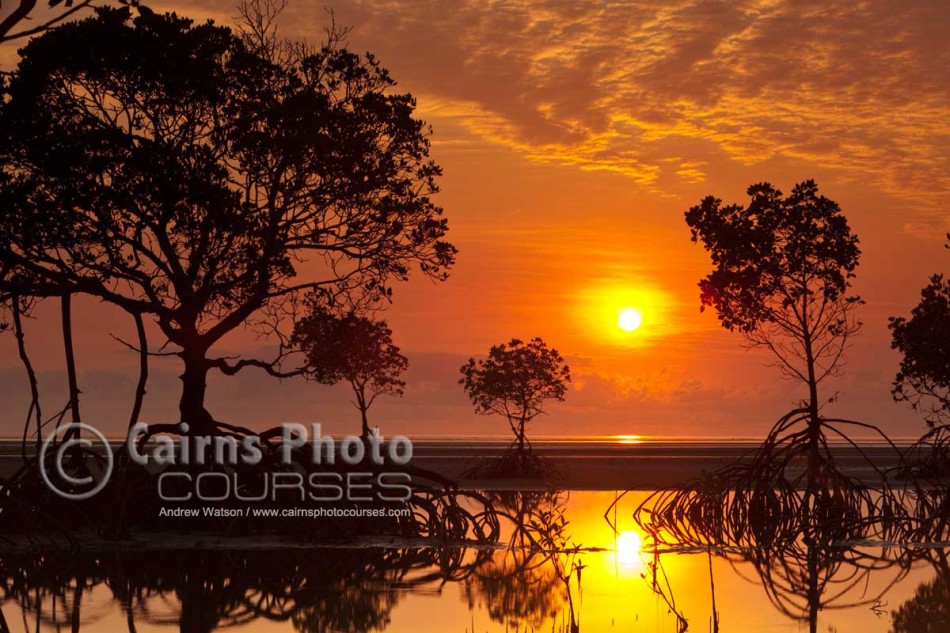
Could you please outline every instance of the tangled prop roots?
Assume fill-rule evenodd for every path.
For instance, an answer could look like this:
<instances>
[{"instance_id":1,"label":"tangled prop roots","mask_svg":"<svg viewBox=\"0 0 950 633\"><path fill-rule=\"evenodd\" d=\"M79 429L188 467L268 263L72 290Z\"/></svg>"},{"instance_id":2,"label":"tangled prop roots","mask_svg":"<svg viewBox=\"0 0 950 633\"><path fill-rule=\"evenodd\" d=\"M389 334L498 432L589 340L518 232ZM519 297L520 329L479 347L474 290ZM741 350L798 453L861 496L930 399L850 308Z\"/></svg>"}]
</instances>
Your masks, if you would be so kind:
<instances>
[{"instance_id":1,"label":"tangled prop roots","mask_svg":"<svg viewBox=\"0 0 950 633\"><path fill-rule=\"evenodd\" d=\"M535 454L529 442L522 447L517 441L509 445L501 456L479 459L459 476L461 480L492 480L512 478L518 478L544 480L549 481L558 474L556 468L549 460Z\"/></svg>"},{"instance_id":2,"label":"tangled prop roots","mask_svg":"<svg viewBox=\"0 0 950 633\"><path fill-rule=\"evenodd\" d=\"M899 474L899 478L904 481L910 495L909 512L913 520L910 524L905 540L920 543L945 541L950 539L950 425L941 425L932 429L905 451L905 461Z\"/></svg>"},{"instance_id":3,"label":"tangled prop roots","mask_svg":"<svg viewBox=\"0 0 950 633\"><path fill-rule=\"evenodd\" d=\"M821 419L819 433L811 433L807 411L798 409L788 414L775 425L764 443L747 458L671 490L657 492L646 499L635 511L635 519L657 545L769 549L784 547L801 539L814 547L861 539L886 539L902 529L905 503L904 492L890 487L886 472L839 428L845 425L855 425L865 429L874 429L868 425L845 420ZM828 435L843 437L863 462L862 466L874 474L873 487L837 468ZM900 460L899 450L888 442L884 443L892 447L895 458Z\"/></svg>"},{"instance_id":4,"label":"tangled prop roots","mask_svg":"<svg viewBox=\"0 0 950 633\"><path fill-rule=\"evenodd\" d=\"M901 452L874 427L854 421L824 418L814 424L805 410L796 410L781 418L759 448L742 460L672 490L655 492L636 508L634 518L648 536L645 551L652 553L653 588L676 611L671 587L660 563L661 553L672 549L693 548L706 551L711 561L714 553L730 561L752 564L774 606L790 617L807 621L815 632L820 609L875 604L884 591L907 574L913 555L906 550L889 547L888 541L905 538L915 521L908 509L915 496L913 489L893 488L889 482L906 467ZM849 439L845 427L877 432L881 446L873 456ZM887 569L894 572L890 582L879 593L864 590L870 574ZM835 463L845 451L861 476L850 475ZM833 452L827 437L844 439L845 447ZM677 612L681 630L685 630L686 618ZM880 465L889 462L898 465L892 470Z\"/></svg>"},{"instance_id":5,"label":"tangled prop roots","mask_svg":"<svg viewBox=\"0 0 950 633\"><path fill-rule=\"evenodd\" d=\"M132 531L203 531L234 535L269 533L294 534L314 539L380 535L432 539L442 543L495 543L499 538L498 519L490 501L477 493L458 490L453 482L426 470L393 464L358 466L314 464L309 451L294 450L290 465L278 459L276 442L264 443L264 459L256 465L219 466L178 466L159 471L116 457L115 468L105 488L95 496L81 500L66 499L52 491L41 478L41 467L51 473L55 450L47 451L47 463L41 465L34 456L0 488L0 535L18 535L31 540L54 532L68 539L77 532L91 533L120 537ZM350 472L374 477L380 473L399 473L411 479L409 500L335 501L307 497L292 489L276 490L258 505L274 508L351 509L367 508L408 509L409 513L388 513L383 516L345 516L310 519L223 515L219 516L161 517L160 510L169 506L202 509L207 503L199 500L170 503L159 496L158 475L172 471L193 476L211 472L227 474L235 489L242 486L244 501L235 498L214 502L221 509L244 508L273 473L289 473L306 481L312 475L329 476L331 481L346 481ZM74 445L65 464L71 477L101 476L104 461L100 453ZM271 440L280 434L279 428L260 435ZM240 439L243 435L226 427L220 431ZM166 479L165 493L170 489Z\"/></svg>"}]
</instances>

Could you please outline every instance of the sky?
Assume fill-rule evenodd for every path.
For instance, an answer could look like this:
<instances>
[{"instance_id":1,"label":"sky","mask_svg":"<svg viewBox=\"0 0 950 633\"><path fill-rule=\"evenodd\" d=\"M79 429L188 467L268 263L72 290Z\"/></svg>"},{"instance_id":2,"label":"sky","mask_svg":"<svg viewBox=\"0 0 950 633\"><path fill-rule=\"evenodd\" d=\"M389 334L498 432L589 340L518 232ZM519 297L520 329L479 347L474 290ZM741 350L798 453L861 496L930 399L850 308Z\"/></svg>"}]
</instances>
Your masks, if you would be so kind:
<instances>
[{"instance_id":1,"label":"sky","mask_svg":"<svg viewBox=\"0 0 950 633\"><path fill-rule=\"evenodd\" d=\"M756 437L806 395L801 386L782 379L764 351L745 349L739 336L721 329L713 312L700 313L697 282L712 269L706 252L692 242L682 214L709 193L729 202L744 202L747 186L767 180L786 192L803 179L816 179L823 194L838 202L861 243L862 255L854 289L867 301L858 314L865 325L850 349L844 375L823 386L829 413L878 425L896 437L916 436L926 428L913 412L891 401L890 387L899 359L890 348L888 316L909 314L930 274L950 270L944 235L950 230L948 150L950 51L945 34L950 5L937 2L618 2L365 0L320 3L290 0L277 25L283 37L318 42L330 18L349 28L348 46L375 54L404 90L418 98L417 115L432 124L432 156L444 169L437 201L444 209L459 256L449 280L437 284L419 277L397 287L392 304L383 314L410 363L405 397L377 402L369 417L385 434L504 435L505 421L475 415L456 381L463 361L511 338L542 337L568 359L574 379L564 403L553 403L530 431L536 435L630 435ZM207 405L218 419L261 429L283 421L318 422L336 433L359 429L346 389L272 379L248 369L235 377L213 377ZM84 298L77 302L77 352L85 418L113 433L124 428L136 379L134 355L113 337L132 339L133 327L125 315ZM46 410L52 412L65 402L61 337L54 305L42 306L27 327L28 343L40 372ZM26 411L25 382L11 335L0 335L0 435L16 435ZM179 369L174 359L155 359L143 421L176 420ZM149 2L153 8L233 25L234 0ZM255 354L268 346L249 332L238 332L221 343L229 354ZM629 334L617 328L618 311L627 306L641 310L643 326ZM15 65L15 47L0 48L3 69Z\"/></svg>"}]
</instances>

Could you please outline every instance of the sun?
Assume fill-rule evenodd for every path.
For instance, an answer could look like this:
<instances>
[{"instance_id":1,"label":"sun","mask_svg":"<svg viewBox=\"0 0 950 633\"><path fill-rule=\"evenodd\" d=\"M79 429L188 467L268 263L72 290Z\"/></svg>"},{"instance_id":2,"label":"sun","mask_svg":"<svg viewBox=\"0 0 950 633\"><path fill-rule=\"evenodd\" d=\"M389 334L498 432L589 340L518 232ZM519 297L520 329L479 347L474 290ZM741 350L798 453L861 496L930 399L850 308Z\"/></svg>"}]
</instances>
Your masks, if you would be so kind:
<instances>
[{"instance_id":1,"label":"sun","mask_svg":"<svg viewBox=\"0 0 950 633\"><path fill-rule=\"evenodd\" d=\"M618 324L621 329L627 332L632 332L638 329L642 323L642 316L638 309L632 308L626 308L619 313Z\"/></svg>"},{"instance_id":2,"label":"sun","mask_svg":"<svg viewBox=\"0 0 950 633\"><path fill-rule=\"evenodd\" d=\"M641 562L640 555L642 544L641 537L637 532L631 531L624 531L617 535L616 540L616 549L617 561L624 567L630 567L638 565Z\"/></svg>"},{"instance_id":3,"label":"sun","mask_svg":"<svg viewBox=\"0 0 950 633\"><path fill-rule=\"evenodd\" d=\"M578 333L596 344L620 350L648 349L678 331L673 318L676 305L670 294L659 286L640 279L621 278L592 281L576 294L572 312L575 318Z\"/></svg>"}]
</instances>

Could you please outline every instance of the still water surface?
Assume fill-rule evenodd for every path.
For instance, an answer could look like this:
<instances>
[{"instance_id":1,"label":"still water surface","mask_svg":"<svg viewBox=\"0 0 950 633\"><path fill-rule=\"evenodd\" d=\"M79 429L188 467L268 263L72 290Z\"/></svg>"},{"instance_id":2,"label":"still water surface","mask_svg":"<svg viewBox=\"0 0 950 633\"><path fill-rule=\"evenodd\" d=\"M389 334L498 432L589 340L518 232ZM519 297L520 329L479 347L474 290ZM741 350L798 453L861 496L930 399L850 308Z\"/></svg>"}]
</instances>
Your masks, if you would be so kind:
<instances>
[{"instance_id":1,"label":"still water surface","mask_svg":"<svg viewBox=\"0 0 950 633\"><path fill-rule=\"evenodd\" d=\"M808 584L796 569L759 570L736 554L728 558L703 551L668 551L657 557L640 547L647 537L638 532L630 514L647 492L626 497L616 512L616 533L603 515L615 498L615 492L574 492L552 498L507 500L521 509L525 522L541 522L523 534L508 524L502 549L353 546L287 551L221 552L173 552L2 560L4 587L3 615L10 631L200 631L309 632L355 631L484 633L506 631L681 631L684 618L690 631L711 631L714 598L721 631L807 631ZM818 631L950 631L950 624L942 621L950 611L949 568L943 561L947 550L935 546L923 556L908 557L868 572L846 565L820 585Z\"/></svg>"}]
</instances>

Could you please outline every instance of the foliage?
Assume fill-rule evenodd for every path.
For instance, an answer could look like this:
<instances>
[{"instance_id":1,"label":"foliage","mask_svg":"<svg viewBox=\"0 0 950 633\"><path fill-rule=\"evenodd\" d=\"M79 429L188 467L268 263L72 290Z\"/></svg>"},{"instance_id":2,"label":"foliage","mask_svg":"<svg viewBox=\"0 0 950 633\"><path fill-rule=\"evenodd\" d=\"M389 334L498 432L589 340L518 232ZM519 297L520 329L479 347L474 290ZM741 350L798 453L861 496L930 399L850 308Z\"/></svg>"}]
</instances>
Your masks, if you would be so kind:
<instances>
[{"instance_id":1,"label":"foliage","mask_svg":"<svg viewBox=\"0 0 950 633\"><path fill-rule=\"evenodd\" d=\"M69 18L78 12L91 6L93 0L48 0L47 5L50 10L57 11L47 21L35 26L26 27L18 31L13 30L31 19L30 15L36 7L37 0L18 0L17 4L12 11L0 21L0 43L16 39L24 38L44 32L59 23ZM137 4L137 0L119 0L119 4Z\"/></svg>"},{"instance_id":2,"label":"foliage","mask_svg":"<svg viewBox=\"0 0 950 633\"><path fill-rule=\"evenodd\" d=\"M889 324L892 334L892 347L902 354L900 369L893 382L893 393L895 400L908 402L915 410L923 414L928 424L932 426L946 421L950 415L950 283L940 274L931 276L930 283L921 292L921 301L913 308L910 318L892 317Z\"/></svg>"},{"instance_id":3,"label":"foliage","mask_svg":"<svg viewBox=\"0 0 950 633\"><path fill-rule=\"evenodd\" d=\"M464 543L454 548L420 547L328 548L315 541L312 547L287 547L265 550L252 546L215 550L204 543L198 548L175 551L115 551L106 555L73 550L33 549L29 555L5 555L0 563L3 579L2 594L8 611L14 603L28 616L49 624L47 628L81 632L103 630L100 594L122 609L123 625L110 630L134 631L153 627L157 621L191 633L242 627L251 629L274 622L286 623L285 629L304 633L354 631L366 633L387 629L394 606L409 592L431 593L442 590L447 583L463 582L490 558L491 550L467 548Z\"/></svg>"},{"instance_id":4,"label":"foliage","mask_svg":"<svg viewBox=\"0 0 950 633\"><path fill-rule=\"evenodd\" d=\"M300 348L306 356L306 376L317 382L330 385L345 381L349 383L356 398L356 406L361 411L364 435L369 433L366 412L379 395L402 396L405 383L400 377L408 366L408 361L392 340L392 331L384 321L375 321L352 313L339 317L327 312L316 311L309 314L297 323L292 340L293 345Z\"/></svg>"},{"instance_id":5,"label":"foliage","mask_svg":"<svg viewBox=\"0 0 950 633\"><path fill-rule=\"evenodd\" d=\"M700 241L710 253L715 270L700 282L702 308L714 307L724 328L742 333L752 345L766 347L774 353L783 372L810 385L813 408L817 408L817 383L838 371L848 340L861 326L850 312L861 300L848 294L860 254L857 237L852 232L837 203L819 194L814 180L798 183L787 197L769 183L756 184L748 188L749 205L723 205L720 199L709 196L685 213L694 243Z\"/></svg>"},{"instance_id":6,"label":"foliage","mask_svg":"<svg viewBox=\"0 0 950 633\"><path fill-rule=\"evenodd\" d=\"M567 609L571 631L577 630L577 615L574 608L572 580L576 577L576 589L580 591L582 564L579 555L584 548L572 540L565 512L567 495L559 491L495 491L490 494L500 515L510 521L511 529L507 547L496 550L491 560L481 567L466 581L464 589L470 607L483 603L491 619L517 630L541 630L546 621L554 620L560 611Z\"/></svg>"},{"instance_id":7,"label":"foliage","mask_svg":"<svg viewBox=\"0 0 950 633\"><path fill-rule=\"evenodd\" d=\"M523 449L526 424L543 412L544 402L548 400L563 401L570 381L570 370L556 349L550 348L541 338L535 338L526 343L518 339L491 347L487 359L477 361L472 357L461 369L462 377L459 381L479 414L496 414L506 416Z\"/></svg>"},{"instance_id":8,"label":"foliage","mask_svg":"<svg viewBox=\"0 0 950 633\"><path fill-rule=\"evenodd\" d=\"M948 583L948 573L946 557L943 550L937 550L934 556L937 560L933 561L937 571L936 577L928 582L922 582L917 588L913 597L892 611L892 633L936 633L947 628L950 618L950 583Z\"/></svg>"},{"instance_id":9,"label":"foliage","mask_svg":"<svg viewBox=\"0 0 950 633\"><path fill-rule=\"evenodd\" d=\"M535 563L527 567L509 550L502 556L495 555L502 560L492 560L466 581L464 588L469 608L483 605L492 621L515 627L525 627L529 630L541 630L545 622L555 619L566 600L566 593L563 582L557 575L553 565Z\"/></svg>"},{"instance_id":10,"label":"foliage","mask_svg":"<svg viewBox=\"0 0 950 633\"><path fill-rule=\"evenodd\" d=\"M96 16L58 27L24 46L19 66L5 85L0 120L0 258L9 269L24 268L36 282L68 287L153 318L184 361L181 413L198 433L212 419L204 408L205 375L212 368L231 374L250 365L278 374L274 361L214 358L208 352L225 334L249 322L274 336L305 295L319 306L366 306L391 298L393 282L408 278L412 265L431 278L444 279L456 249L443 239L448 228L441 209L431 201L441 169L429 159L429 128L414 116L415 101L411 95L394 93L391 76L372 55L353 55L332 30L321 49L295 45L255 46L252 38L216 25L126 7L96 10Z\"/></svg>"}]
</instances>

